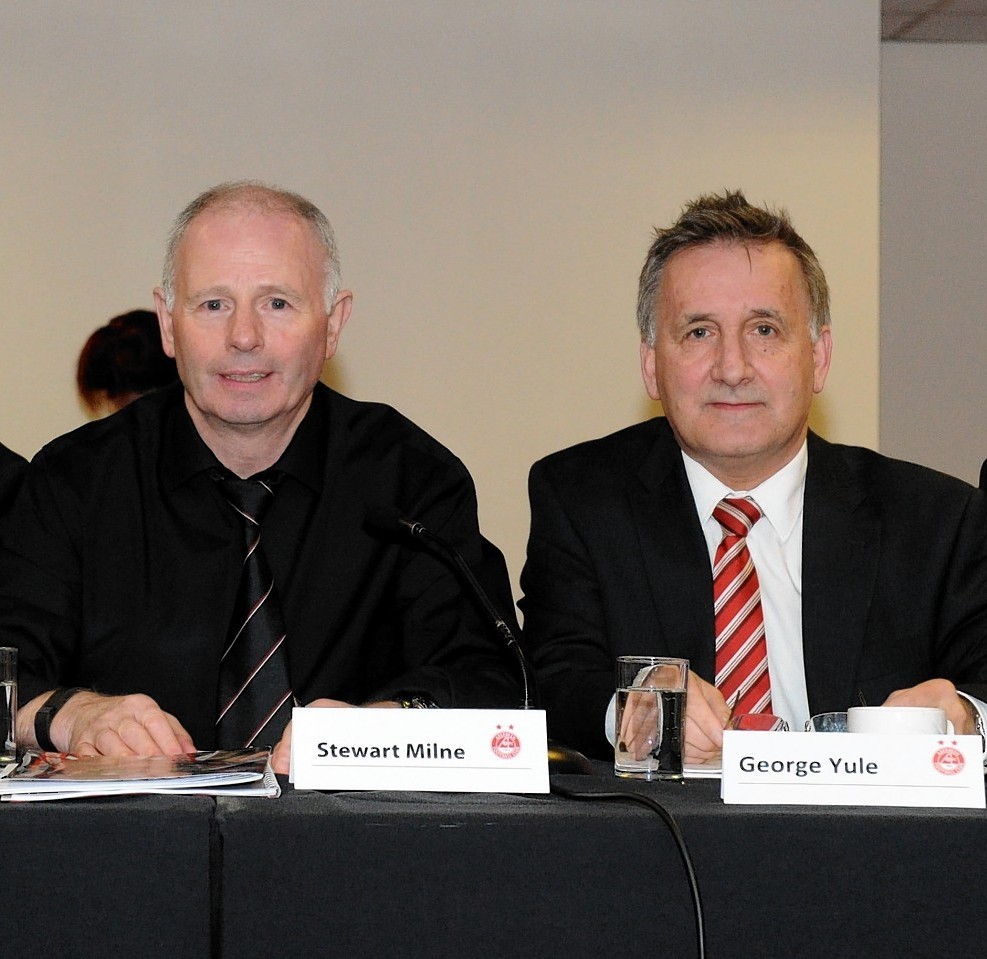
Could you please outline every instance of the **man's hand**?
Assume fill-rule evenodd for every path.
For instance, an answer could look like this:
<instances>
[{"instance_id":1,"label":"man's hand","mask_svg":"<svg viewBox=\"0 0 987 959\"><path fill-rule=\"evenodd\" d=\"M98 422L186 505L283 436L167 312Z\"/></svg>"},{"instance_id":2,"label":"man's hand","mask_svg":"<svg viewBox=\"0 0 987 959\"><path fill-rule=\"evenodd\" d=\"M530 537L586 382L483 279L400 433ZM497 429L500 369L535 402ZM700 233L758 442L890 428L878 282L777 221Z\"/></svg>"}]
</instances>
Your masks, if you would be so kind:
<instances>
[{"instance_id":1,"label":"man's hand","mask_svg":"<svg viewBox=\"0 0 987 959\"><path fill-rule=\"evenodd\" d=\"M51 728L52 741L59 751L71 753L77 756L177 755L196 751L191 737L174 716L163 711L154 700L145 695L105 696L87 690L73 695L54 717ZM34 716L50 695L46 693L33 699L18 712L18 732L22 742L37 746L34 734Z\"/></svg>"},{"instance_id":2,"label":"man's hand","mask_svg":"<svg viewBox=\"0 0 987 959\"><path fill-rule=\"evenodd\" d=\"M730 711L718 689L697 676L690 669L688 682L684 748L683 757L685 763L695 764L718 760L722 752L723 730L730 716Z\"/></svg>"},{"instance_id":3,"label":"man's hand","mask_svg":"<svg viewBox=\"0 0 987 959\"><path fill-rule=\"evenodd\" d=\"M658 722L657 715L658 711L657 690L644 692L629 692L621 712L621 724L616 736L622 750L627 752L632 759L638 761L645 759L655 746L655 736Z\"/></svg>"},{"instance_id":4,"label":"man's hand","mask_svg":"<svg viewBox=\"0 0 987 959\"><path fill-rule=\"evenodd\" d=\"M909 688L894 691L887 699L883 705L890 706L907 706L940 708L945 710L947 719L951 721L957 734L973 734L977 732L974 707L969 701L958 695L953 683L944 679L933 679Z\"/></svg>"},{"instance_id":5,"label":"man's hand","mask_svg":"<svg viewBox=\"0 0 987 959\"><path fill-rule=\"evenodd\" d=\"M291 723L289 722L282 737L273 750L271 761L271 765L274 772L280 774L288 774L290 770L291 740ZM313 701L307 705L311 708L355 708L352 704L330 699L322 698ZM400 704L392 701L384 701L366 704L368 707L379 708L400 708Z\"/></svg>"},{"instance_id":6,"label":"man's hand","mask_svg":"<svg viewBox=\"0 0 987 959\"><path fill-rule=\"evenodd\" d=\"M683 753L684 763L696 764L718 759L722 749L722 733L731 712L717 688L697 677L690 669L688 681ZM648 755L655 743L649 737L654 735L657 706L655 695L630 693L621 715L621 726L617 733L618 739L633 759L638 760Z\"/></svg>"}]
</instances>

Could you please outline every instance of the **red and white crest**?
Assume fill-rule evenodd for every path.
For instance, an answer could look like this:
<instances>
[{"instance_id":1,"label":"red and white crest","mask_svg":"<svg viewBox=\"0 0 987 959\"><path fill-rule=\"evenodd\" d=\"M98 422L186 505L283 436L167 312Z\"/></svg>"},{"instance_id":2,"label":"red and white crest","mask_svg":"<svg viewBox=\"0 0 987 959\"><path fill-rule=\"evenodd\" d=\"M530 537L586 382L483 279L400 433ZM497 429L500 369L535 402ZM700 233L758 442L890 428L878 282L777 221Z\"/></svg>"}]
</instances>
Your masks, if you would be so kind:
<instances>
[{"instance_id":1,"label":"red and white crest","mask_svg":"<svg viewBox=\"0 0 987 959\"><path fill-rule=\"evenodd\" d=\"M940 740L939 745L932 758L933 767L941 774L948 776L955 775L962 771L965 766L965 759L961 751L957 747L956 740L949 745Z\"/></svg>"},{"instance_id":2,"label":"red and white crest","mask_svg":"<svg viewBox=\"0 0 987 959\"><path fill-rule=\"evenodd\" d=\"M509 725L505 730L499 724L491 742L491 749L497 757L505 760L514 758L521 752L521 742L519 738L513 731L513 726Z\"/></svg>"}]
</instances>

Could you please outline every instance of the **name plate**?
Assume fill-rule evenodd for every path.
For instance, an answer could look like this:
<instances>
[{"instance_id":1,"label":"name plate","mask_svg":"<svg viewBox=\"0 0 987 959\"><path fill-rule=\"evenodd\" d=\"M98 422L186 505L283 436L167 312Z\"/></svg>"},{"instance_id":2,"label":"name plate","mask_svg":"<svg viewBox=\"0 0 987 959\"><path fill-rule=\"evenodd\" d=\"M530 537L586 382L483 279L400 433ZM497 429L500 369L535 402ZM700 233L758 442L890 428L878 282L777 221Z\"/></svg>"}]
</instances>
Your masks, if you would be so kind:
<instances>
[{"instance_id":1,"label":"name plate","mask_svg":"<svg viewBox=\"0 0 987 959\"><path fill-rule=\"evenodd\" d=\"M725 730L723 743L721 797L725 803L901 806L918 807L985 808L985 796L982 740L978 735L818 733L786 733Z\"/></svg>"},{"instance_id":2,"label":"name plate","mask_svg":"<svg viewBox=\"0 0 987 959\"><path fill-rule=\"evenodd\" d=\"M291 780L297 789L549 793L546 722L544 710L294 708L292 722Z\"/></svg>"}]
</instances>

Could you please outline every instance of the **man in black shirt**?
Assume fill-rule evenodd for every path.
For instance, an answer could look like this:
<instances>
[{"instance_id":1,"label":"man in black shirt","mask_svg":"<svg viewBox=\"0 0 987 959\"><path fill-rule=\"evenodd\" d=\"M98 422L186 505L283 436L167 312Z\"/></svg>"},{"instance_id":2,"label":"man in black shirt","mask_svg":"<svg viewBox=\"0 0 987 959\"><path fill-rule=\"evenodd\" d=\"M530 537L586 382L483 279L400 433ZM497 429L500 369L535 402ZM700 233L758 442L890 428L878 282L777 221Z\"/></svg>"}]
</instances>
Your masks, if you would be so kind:
<instances>
[{"instance_id":1,"label":"man in black shirt","mask_svg":"<svg viewBox=\"0 0 987 959\"><path fill-rule=\"evenodd\" d=\"M163 287L154 292L165 350L176 358L182 384L141 398L113 417L86 426L44 447L29 471L0 562L0 637L19 646L22 708L18 716L18 737L29 745L39 738L79 754L169 754L216 745L217 697L221 658L239 581L243 546L240 518L224 499L215 478L222 468L244 479L275 468L277 492L262 525L264 551L283 607L291 697L296 703L331 706L361 705L515 706L518 685L497 641L446 565L392 533L375 531L367 520L376 507L396 507L458 546L504 611L512 606L503 558L478 532L474 486L464 466L451 454L390 407L350 401L318 383L325 360L334 354L351 307L352 293L339 289L338 262L329 223L308 200L250 182L215 187L191 203L175 222L166 258ZM282 740L275 767L287 769L287 740Z\"/></svg>"}]
</instances>

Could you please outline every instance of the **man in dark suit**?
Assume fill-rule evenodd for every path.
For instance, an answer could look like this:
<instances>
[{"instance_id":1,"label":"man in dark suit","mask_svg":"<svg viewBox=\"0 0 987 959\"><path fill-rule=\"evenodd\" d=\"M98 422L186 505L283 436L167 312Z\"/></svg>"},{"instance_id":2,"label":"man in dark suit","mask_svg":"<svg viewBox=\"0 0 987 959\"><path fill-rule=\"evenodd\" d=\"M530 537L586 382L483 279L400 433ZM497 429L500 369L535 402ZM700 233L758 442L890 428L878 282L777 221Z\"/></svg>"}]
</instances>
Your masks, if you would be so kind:
<instances>
[{"instance_id":1,"label":"man in dark suit","mask_svg":"<svg viewBox=\"0 0 987 959\"><path fill-rule=\"evenodd\" d=\"M24 458L0 444L0 516L4 515L11 505L19 487L27 464Z\"/></svg>"},{"instance_id":2,"label":"man in dark suit","mask_svg":"<svg viewBox=\"0 0 987 959\"><path fill-rule=\"evenodd\" d=\"M807 432L811 398L824 387L831 356L828 291L816 257L783 215L751 206L740 193L702 197L686 208L676 225L658 232L642 272L638 310L643 378L650 397L663 403L665 416L555 454L534 465L530 478L532 521L521 606L552 736L599 757L613 755L604 733L604 718L613 694L613 662L617 655L668 655L690 659L686 733L686 761L705 761L718 754L736 693L728 703L720 689L713 573L724 532L713 513L724 498L754 503L761 514L746 536L760 588L758 618L762 679L771 683L762 703L800 729L807 716L864 702L943 707L959 732L975 732L987 697L987 497L954 478L857 448L833 445Z\"/></svg>"},{"instance_id":3,"label":"man in dark suit","mask_svg":"<svg viewBox=\"0 0 987 959\"><path fill-rule=\"evenodd\" d=\"M292 705L401 707L517 705L518 684L491 629L463 592L453 571L391 528L375 528L373 512L395 507L457 545L500 605L512 606L504 559L478 532L474 485L460 461L392 408L347 400L317 382L349 316L352 294L339 288L338 259L330 226L322 213L304 198L254 182L215 187L192 202L175 222L156 301L165 352L176 357L181 383L141 398L119 413L52 442L33 460L0 561L0 637L19 646L23 706L17 719L20 741L85 754L151 754L279 741L274 768L287 771L289 737L282 735ZM274 631L223 703L219 698L241 638L269 619ZM244 709L250 733L230 742L225 712ZM251 566L264 587L245 604L241 569ZM271 504L264 514L233 496L245 487ZM245 539L258 525L262 535L250 552L266 569L244 560Z\"/></svg>"}]
</instances>

